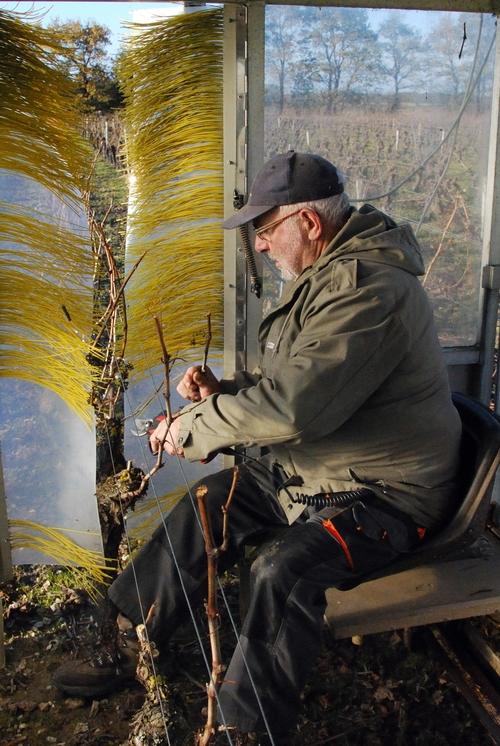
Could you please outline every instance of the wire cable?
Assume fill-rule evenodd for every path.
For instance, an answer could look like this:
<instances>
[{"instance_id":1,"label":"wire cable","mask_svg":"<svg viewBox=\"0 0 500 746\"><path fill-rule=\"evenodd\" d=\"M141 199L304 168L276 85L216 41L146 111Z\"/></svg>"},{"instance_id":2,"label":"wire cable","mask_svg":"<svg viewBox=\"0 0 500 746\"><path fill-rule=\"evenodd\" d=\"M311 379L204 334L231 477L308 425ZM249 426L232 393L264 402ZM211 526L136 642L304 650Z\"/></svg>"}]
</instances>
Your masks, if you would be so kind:
<instances>
[{"instance_id":1,"label":"wire cable","mask_svg":"<svg viewBox=\"0 0 500 746\"><path fill-rule=\"evenodd\" d=\"M149 644L149 635L146 623L146 617L140 592L139 585L136 573L135 568L128 530L126 524L126 516L123 510L121 498L119 504L130 560L140 611L142 621L144 628L149 650L151 651ZM158 682L156 668L152 654L150 654L150 660L154 676L158 702L166 736L168 742L168 746L172 746L169 738L168 727L164 710ZM117 481L117 475L109 431L105 422L105 428L111 462L116 483Z\"/></svg>"},{"instance_id":2,"label":"wire cable","mask_svg":"<svg viewBox=\"0 0 500 746\"><path fill-rule=\"evenodd\" d=\"M276 746L273 737L262 703L261 699L251 672L250 667L242 647L238 630L229 606L226 595L223 589L219 576L217 576L217 584L222 596L224 603L230 622L235 634L237 648L239 649L253 691L261 714L266 731L270 739L271 746ZM187 492L190 498L194 514L200 530L203 534L201 523L196 506L193 494L183 468L180 456L176 454L180 471L186 484ZM149 373L156 390L154 378L152 371L150 369ZM223 715L221 708L219 707L222 717Z\"/></svg>"},{"instance_id":3,"label":"wire cable","mask_svg":"<svg viewBox=\"0 0 500 746\"><path fill-rule=\"evenodd\" d=\"M446 161L442 170L430 194L426 200L423 210L415 230L415 235L418 236L424 220L439 188L448 170L454 152L458 137L459 128L459 124L457 124ZM472 63L467 86L465 90L462 103L467 100L473 89L472 83L475 69L478 59L483 27L483 17L481 14L473 61Z\"/></svg>"},{"instance_id":4,"label":"wire cable","mask_svg":"<svg viewBox=\"0 0 500 746\"><path fill-rule=\"evenodd\" d=\"M170 551L188 609L209 678L211 680L212 672L203 644L193 608L186 589L179 564L175 552L168 528L166 524L165 515L161 506L154 482L154 475L149 481L160 518L163 527ZM119 371L119 373L122 385L129 409L132 409L129 397L128 388L124 388L124 382ZM141 439L139 439L144 463L147 463L147 455ZM219 710L224 725L227 729L227 724L222 710L219 705ZM228 730L225 730L230 746L234 746ZM154 388L156 389L156 384L151 371L149 368L149 374L153 381ZM193 497L187 481L186 482L191 499L193 502ZM217 690L216 695L217 703L219 703ZM185 479L185 475L181 468L181 472Z\"/></svg>"}]
</instances>

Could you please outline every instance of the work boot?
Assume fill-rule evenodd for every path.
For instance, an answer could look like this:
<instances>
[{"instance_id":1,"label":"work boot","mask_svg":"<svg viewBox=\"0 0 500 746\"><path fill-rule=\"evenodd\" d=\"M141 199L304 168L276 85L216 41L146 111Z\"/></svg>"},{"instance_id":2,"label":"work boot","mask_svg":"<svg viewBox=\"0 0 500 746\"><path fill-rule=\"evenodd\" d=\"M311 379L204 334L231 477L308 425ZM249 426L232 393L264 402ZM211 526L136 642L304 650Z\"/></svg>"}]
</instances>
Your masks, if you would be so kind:
<instances>
[{"instance_id":1,"label":"work boot","mask_svg":"<svg viewBox=\"0 0 500 746\"><path fill-rule=\"evenodd\" d=\"M94 655L84 660L69 662L59 667L54 674L53 681L56 687L72 697L97 698L108 695L127 684L135 678L139 649L139 643L132 623L126 617L119 613L117 617L111 637L102 641L100 650Z\"/></svg>"}]
</instances>

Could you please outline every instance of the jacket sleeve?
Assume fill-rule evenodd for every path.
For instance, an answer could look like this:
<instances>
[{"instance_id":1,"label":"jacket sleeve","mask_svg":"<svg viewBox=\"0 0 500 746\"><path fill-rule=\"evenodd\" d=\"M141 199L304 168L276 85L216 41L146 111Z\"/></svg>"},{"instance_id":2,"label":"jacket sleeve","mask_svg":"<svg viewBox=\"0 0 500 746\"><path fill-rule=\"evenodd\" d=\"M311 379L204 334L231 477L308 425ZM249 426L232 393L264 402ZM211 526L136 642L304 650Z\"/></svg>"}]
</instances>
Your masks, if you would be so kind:
<instances>
[{"instance_id":1,"label":"jacket sleeve","mask_svg":"<svg viewBox=\"0 0 500 746\"><path fill-rule=\"evenodd\" d=\"M186 458L193 460L201 459L226 446L267 446L280 443L298 444L317 440L339 428L379 387L405 355L409 345L408 334L393 304L385 302L366 288L356 288L347 292L337 293L326 291L307 310L300 322L300 330L291 343L288 355L279 357L279 363L269 375L264 374L255 384L242 388L235 394L217 394L184 409L178 443L183 446Z\"/></svg>"},{"instance_id":2,"label":"jacket sleeve","mask_svg":"<svg viewBox=\"0 0 500 746\"><path fill-rule=\"evenodd\" d=\"M259 381L261 377L259 369L254 370L256 371L251 372L243 370L235 372L231 378L225 379L221 379L220 382L222 393L236 395L241 389L256 385Z\"/></svg>"}]
</instances>

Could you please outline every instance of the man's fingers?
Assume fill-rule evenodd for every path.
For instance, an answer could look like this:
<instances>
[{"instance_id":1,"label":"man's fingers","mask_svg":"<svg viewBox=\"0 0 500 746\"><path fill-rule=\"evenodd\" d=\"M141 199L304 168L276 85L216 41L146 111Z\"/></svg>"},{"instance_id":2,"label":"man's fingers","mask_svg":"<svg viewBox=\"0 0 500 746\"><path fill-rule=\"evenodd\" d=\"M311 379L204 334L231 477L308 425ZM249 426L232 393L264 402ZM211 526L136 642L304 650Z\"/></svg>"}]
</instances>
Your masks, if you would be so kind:
<instances>
[{"instance_id":1,"label":"man's fingers","mask_svg":"<svg viewBox=\"0 0 500 746\"><path fill-rule=\"evenodd\" d=\"M169 439L169 434L166 429L166 424L163 420L153 432L149 438L150 448L153 454L157 454L163 442L163 448L165 448L166 441L170 440Z\"/></svg>"},{"instance_id":2,"label":"man's fingers","mask_svg":"<svg viewBox=\"0 0 500 746\"><path fill-rule=\"evenodd\" d=\"M201 385L204 381L204 377L203 373L199 370L196 370L193 375L193 380L194 384Z\"/></svg>"},{"instance_id":3,"label":"man's fingers","mask_svg":"<svg viewBox=\"0 0 500 746\"><path fill-rule=\"evenodd\" d=\"M200 366L192 366L186 372L183 378L177 387L177 392L184 398L194 402L199 402L205 397L218 390L218 383L211 370L207 367L204 373Z\"/></svg>"},{"instance_id":4,"label":"man's fingers","mask_svg":"<svg viewBox=\"0 0 500 746\"><path fill-rule=\"evenodd\" d=\"M200 387L209 387L211 379L209 375L200 370L196 370L193 375L193 380L196 385L195 387L198 392Z\"/></svg>"},{"instance_id":5,"label":"man's fingers","mask_svg":"<svg viewBox=\"0 0 500 746\"><path fill-rule=\"evenodd\" d=\"M177 393L184 398L188 398L189 388L190 390L190 384L186 383L184 379L183 378L177 386Z\"/></svg>"},{"instance_id":6,"label":"man's fingers","mask_svg":"<svg viewBox=\"0 0 500 746\"><path fill-rule=\"evenodd\" d=\"M197 401L201 398L199 390L198 383L196 378L198 370L195 366L191 366L186 372L177 387L177 393L184 398L193 401Z\"/></svg>"},{"instance_id":7,"label":"man's fingers","mask_svg":"<svg viewBox=\"0 0 500 746\"><path fill-rule=\"evenodd\" d=\"M157 454L161 447L168 455L172 456L177 455L183 457L185 452L182 447L177 447L176 443L178 435L179 417L178 413L173 416L173 420L167 429L166 420L162 421L151 435L149 440L150 448L153 454Z\"/></svg>"}]
</instances>

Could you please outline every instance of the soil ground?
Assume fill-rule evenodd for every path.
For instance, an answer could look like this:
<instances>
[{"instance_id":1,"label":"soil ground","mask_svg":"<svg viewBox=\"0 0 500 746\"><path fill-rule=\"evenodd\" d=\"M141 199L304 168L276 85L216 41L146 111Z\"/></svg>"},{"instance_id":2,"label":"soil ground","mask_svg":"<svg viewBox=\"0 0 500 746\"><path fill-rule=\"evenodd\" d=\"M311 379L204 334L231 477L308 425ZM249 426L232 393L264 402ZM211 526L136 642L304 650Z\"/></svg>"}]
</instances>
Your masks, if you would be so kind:
<instances>
[{"instance_id":1,"label":"soil ground","mask_svg":"<svg viewBox=\"0 0 500 746\"><path fill-rule=\"evenodd\" d=\"M143 704L144 692L139 683L98 702L64 697L51 684L54 669L69 659L92 655L98 641L98 614L95 606L82 594L73 589L71 574L62 569L32 566L17 567L15 579L1 590L4 611L6 667L0 678L0 745L7 746L22 744L29 746L76 746L127 743L131 718ZM290 737L290 746L317 746L328 744L375 746L389 744L396 746L484 745L492 741L447 675L443 667L425 647L425 637L416 640L417 648L409 652L399 632L366 637L360 647L349 641L334 641L325 635L322 654L305 691L298 725ZM206 702L205 687L206 673L195 636L188 633L175 647L175 665L169 667L169 685L182 700L187 718L194 731L203 724L202 710ZM237 608L237 580L227 576L225 589L233 606ZM233 643L225 630L229 626L222 620L223 657L226 661ZM227 743L218 736L217 744Z\"/></svg>"}]
</instances>

